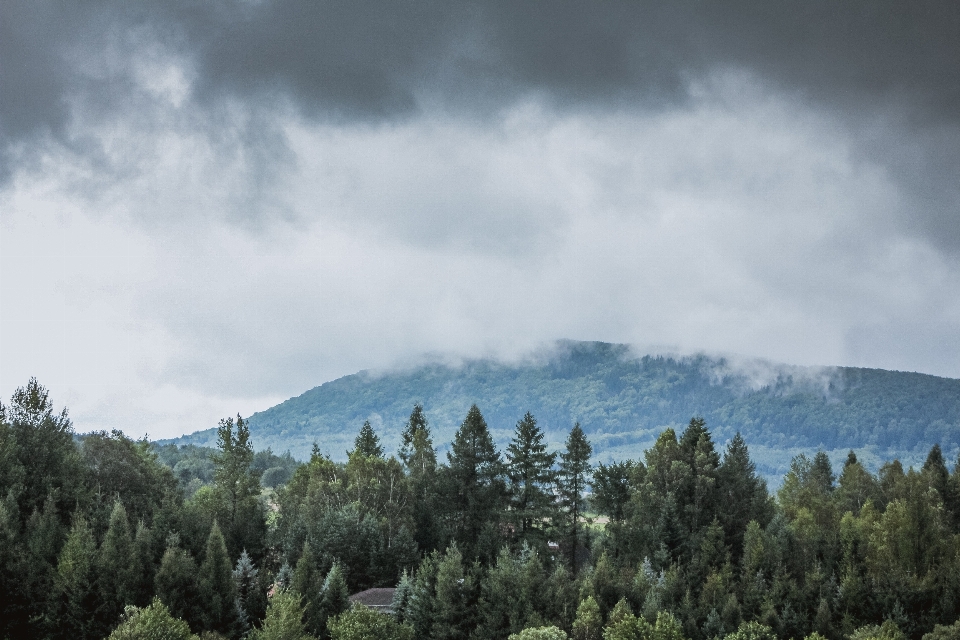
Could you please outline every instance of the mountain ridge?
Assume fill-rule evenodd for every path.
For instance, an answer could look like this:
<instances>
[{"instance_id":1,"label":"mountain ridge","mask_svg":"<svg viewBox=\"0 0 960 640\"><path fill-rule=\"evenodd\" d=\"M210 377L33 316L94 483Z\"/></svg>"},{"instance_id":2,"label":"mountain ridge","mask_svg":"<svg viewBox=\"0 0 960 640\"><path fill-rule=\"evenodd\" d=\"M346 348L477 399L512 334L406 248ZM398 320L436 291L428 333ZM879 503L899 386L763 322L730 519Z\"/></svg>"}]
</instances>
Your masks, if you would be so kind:
<instances>
[{"instance_id":1,"label":"mountain ridge","mask_svg":"<svg viewBox=\"0 0 960 640\"><path fill-rule=\"evenodd\" d=\"M330 381L249 417L254 444L306 458L314 442L334 459L343 459L363 421L369 419L388 450L395 451L403 425L415 401L423 404L439 451L443 452L472 403L479 405L499 446L507 444L517 421L529 410L537 417L552 447L560 448L574 421L579 421L593 444L596 461L639 458L663 428L682 428L694 414L703 416L719 445L741 431L762 473L772 479L782 475L794 454L824 448L837 463L852 448L871 467L898 456L905 464L919 464L934 443L940 443L946 455L956 456L960 432L960 380L917 373L848 367L800 367L756 359L737 361L727 357L638 355L629 345L595 342L560 341L553 352L540 352L511 363L488 358L467 359L458 363L430 362L396 370L363 371ZM161 442L213 446L216 438L215 428Z\"/></svg>"}]
</instances>

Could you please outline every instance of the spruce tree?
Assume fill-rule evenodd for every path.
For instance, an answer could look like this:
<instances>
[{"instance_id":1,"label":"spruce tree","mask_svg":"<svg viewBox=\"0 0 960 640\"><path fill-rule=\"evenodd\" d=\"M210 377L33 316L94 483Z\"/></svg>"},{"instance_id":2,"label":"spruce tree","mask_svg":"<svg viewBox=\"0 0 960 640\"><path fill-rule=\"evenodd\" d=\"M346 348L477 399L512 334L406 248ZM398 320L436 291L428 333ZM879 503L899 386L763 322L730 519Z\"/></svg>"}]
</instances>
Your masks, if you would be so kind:
<instances>
[{"instance_id":1,"label":"spruce tree","mask_svg":"<svg viewBox=\"0 0 960 640\"><path fill-rule=\"evenodd\" d=\"M581 542L579 534L581 516L585 505L584 491L588 488L591 468L589 460L593 450L578 421L571 431L566 442L566 450L561 455L560 468L558 474L558 493L563 513L561 517L561 532L567 548L568 560L571 570L575 573L577 569L577 553Z\"/></svg>"},{"instance_id":2,"label":"spruce tree","mask_svg":"<svg viewBox=\"0 0 960 640\"><path fill-rule=\"evenodd\" d=\"M416 403L402 434L399 455L407 472L410 485L411 502L410 509L414 526L413 537L421 553L426 553L436 549L440 541L436 515L437 509L437 498L436 455L426 417L421 404Z\"/></svg>"},{"instance_id":3,"label":"spruce tree","mask_svg":"<svg viewBox=\"0 0 960 640\"><path fill-rule=\"evenodd\" d=\"M133 541L133 552L130 565L131 581L129 585L131 604L142 607L147 605L151 602L154 592L154 574L155 570L152 534L150 529L141 521L139 521Z\"/></svg>"},{"instance_id":4,"label":"spruce tree","mask_svg":"<svg viewBox=\"0 0 960 640\"><path fill-rule=\"evenodd\" d=\"M757 475L755 465L749 456L747 445L738 431L726 448L722 462L717 471L717 491L718 503L722 508L717 509L717 515L723 527L726 540L733 550L734 560L738 560L742 553L744 532L750 520L755 520L764 527L772 516L772 508L764 479Z\"/></svg>"},{"instance_id":5,"label":"spruce tree","mask_svg":"<svg viewBox=\"0 0 960 640\"><path fill-rule=\"evenodd\" d=\"M308 634L303 619L303 609L299 594L292 591L281 590L270 599L262 628L253 630L248 636L249 640L313 640L313 636Z\"/></svg>"},{"instance_id":6,"label":"spruce tree","mask_svg":"<svg viewBox=\"0 0 960 640\"><path fill-rule=\"evenodd\" d=\"M200 586L205 614L205 627L228 636L232 635L238 622L236 604L237 593L233 578L231 564L224 539L218 524L214 522L207 540L204 560L200 568Z\"/></svg>"},{"instance_id":7,"label":"spruce tree","mask_svg":"<svg viewBox=\"0 0 960 640\"><path fill-rule=\"evenodd\" d=\"M510 517L517 529L515 533L519 541L534 540L542 543L543 522L554 514L554 500L552 485L555 475L553 468L557 454L547 452L543 434L532 414L528 411L517 424L514 436L507 449L507 475L510 481L509 492Z\"/></svg>"},{"instance_id":8,"label":"spruce tree","mask_svg":"<svg viewBox=\"0 0 960 640\"><path fill-rule=\"evenodd\" d=\"M447 456L449 461L447 484L448 505L452 510L452 525L455 539L467 558L475 558L479 541L485 525L497 527L505 490L502 476L503 466L486 423L477 406L473 404L455 437Z\"/></svg>"},{"instance_id":9,"label":"spruce tree","mask_svg":"<svg viewBox=\"0 0 960 640\"><path fill-rule=\"evenodd\" d=\"M236 595L235 605L238 624L238 632L242 637L249 631L252 625L260 620L265 612L266 606L265 596L261 592L257 577L259 572L244 549L232 572Z\"/></svg>"},{"instance_id":10,"label":"spruce tree","mask_svg":"<svg viewBox=\"0 0 960 640\"><path fill-rule=\"evenodd\" d=\"M86 520L77 514L58 560L55 579L54 600L47 622L53 636L68 639L102 638L106 629L99 624L100 601L96 583L96 545L93 534Z\"/></svg>"},{"instance_id":11,"label":"spruce tree","mask_svg":"<svg viewBox=\"0 0 960 640\"><path fill-rule=\"evenodd\" d=\"M198 570L194 559L188 552L177 545L175 537L165 551L155 578L154 590L157 596L168 609L173 616L187 621L191 628L198 629L204 627L204 612L201 606L201 593L197 578Z\"/></svg>"},{"instance_id":12,"label":"spruce tree","mask_svg":"<svg viewBox=\"0 0 960 640\"><path fill-rule=\"evenodd\" d=\"M339 562L334 562L324 581L320 606L323 631L322 637L327 637L326 627L330 619L349 609L349 593L346 580Z\"/></svg>"},{"instance_id":13,"label":"spruce tree","mask_svg":"<svg viewBox=\"0 0 960 640\"><path fill-rule=\"evenodd\" d=\"M307 630L315 636L319 636L323 629L324 620L321 605L323 594L323 580L318 565L318 561L309 542L305 541L301 555L296 564L290 583L289 588L301 596L304 609L304 620Z\"/></svg>"},{"instance_id":14,"label":"spruce tree","mask_svg":"<svg viewBox=\"0 0 960 640\"><path fill-rule=\"evenodd\" d=\"M440 557L438 551L433 551L423 559L414 576L410 597L403 615L404 621L414 627L415 638L430 638L436 617L436 581Z\"/></svg>"},{"instance_id":15,"label":"spruce tree","mask_svg":"<svg viewBox=\"0 0 960 640\"><path fill-rule=\"evenodd\" d=\"M122 613L124 605L135 604L135 582L138 576L133 575L136 557L133 541L131 537L126 512L121 502L117 499L112 510L108 528L99 552L97 565L99 586L105 609L106 620L114 621Z\"/></svg>"},{"instance_id":16,"label":"spruce tree","mask_svg":"<svg viewBox=\"0 0 960 640\"><path fill-rule=\"evenodd\" d=\"M355 440L355 446L353 452L348 452L348 456L357 455L368 457L384 458L384 450L368 419L363 424Z\"/></svg>"},{"instance_id":17,"label":"spruce tree","mask_svg":"<svg viewBox=\"0 0 960 640\"><path fill-rule=\"evenodd\" d=\"M461 554L454 543L447 551L438 566L436 577L436 589L435 612L432 635L435 640L466 640L473 625L472 588L471 578L465 573Z\"/></svg>"}]
</instances>

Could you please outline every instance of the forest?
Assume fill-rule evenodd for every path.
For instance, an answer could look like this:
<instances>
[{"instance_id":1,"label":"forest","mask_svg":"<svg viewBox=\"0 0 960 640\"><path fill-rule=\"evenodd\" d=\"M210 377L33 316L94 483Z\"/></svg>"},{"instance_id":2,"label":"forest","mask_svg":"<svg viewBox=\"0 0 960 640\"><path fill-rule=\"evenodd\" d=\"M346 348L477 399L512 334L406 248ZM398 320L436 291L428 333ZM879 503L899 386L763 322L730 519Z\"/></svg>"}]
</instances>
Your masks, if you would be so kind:
<instances>
[{"instance_id":1,"label":"forest","mask_svg":"<svg viewBox=\"0 0 960 640\"><path fill-rule=\"evenodd\" d=\"M353 426L357 434L345 461L335 461L318 441L307 462L253 448L249 422L238 416L220 421L215 451L132 440L119 431L76 435L65 408L57 413L46 389L33 379L0 408L0 638L177 638L326 639L695 640L960 640L960 459L950 469L938 443L917 470L892 459L873 473L851 452L836 470L823 450L796 455L776 492L770 492L739 432L719 446L703 418L695 415L682 429L664 429L641 458L593 465L588 433L573 423L561 448L551 450L534 414L517 415L511 439L501 452L479 407L470 407L442 458L423 405L413 404L395 453L387 452L371 423ZM349 602L349 596L372 587L394 587L391 616Z\"/></svg>"}]
</instances>

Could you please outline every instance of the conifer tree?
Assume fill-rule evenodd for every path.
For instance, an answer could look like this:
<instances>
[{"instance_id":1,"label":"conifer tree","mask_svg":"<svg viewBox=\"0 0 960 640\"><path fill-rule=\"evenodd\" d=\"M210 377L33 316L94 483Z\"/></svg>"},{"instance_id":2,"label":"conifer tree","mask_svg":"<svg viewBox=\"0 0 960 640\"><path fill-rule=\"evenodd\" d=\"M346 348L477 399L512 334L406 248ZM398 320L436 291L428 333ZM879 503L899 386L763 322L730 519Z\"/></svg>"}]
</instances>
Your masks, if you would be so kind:
<instances>
[{"instance_id":1,"label":"conifer tree","mask_svg":"<svg viewBox=\"0 0 960 640\"><path fill-rule=\"evenodd\" d=\"M353 455L360 455L366 457L384 458L384 450L368 419L363 424L355 440L355 446L353 452L348 452L348 456Z\"/></svg>"},{"instance_id":2,"label":"conifer tree","mask_svg":"<svg viewBox=\"0 0 960 640\"><path fill-rule=\"evenodd\" d=\"M315 636L319 636L323 629L324 620L321 607L321 602L323 595L323 580L318 565L317 559L309 542L305 541L301 555L294 569L289 588L301 596L301 601L304 608L304 620L307 630Z\"/></svg>"},{"instance_id":3,"label":"conifer tree","mask_svg":"<svg viewBox=\"0 0 960 640\"><path fill-rule=\"evenodd\" d=\"M542 542L543 522L554 514L554 497L551 489L555 474L552 469L556 458L556 453L548 453L543 441L544 435L532 414L528 411L517 424L514 436L507 449L507 475L510 481L509 492L510 517L517 528L516 535L520 541L535 540Z\"/></svg>"},{"instance_id":4,"label":"conifer tree","mask_svg":"<svg viewBox=\"0 0 960 640\"><path fill-rule=\"evenodd\" d=\"M572 640L600 640L603 626L603 621L598 603L592 596L589 596L580 603L572 629Z\"/></svg>"},{"instance_id":5,"label":"conifer tree","mask_svg":"<svg viewBox=\"0 0 960 640\"><path fill-rule=\"evenodd\" d=\"M464 571L461 553L455 544L449 547L437 569L436 578L436 589L435 612L432 635L435 640L466 640L473 625L472 580Z\"/></svg>"},{"instance_id":6,"label":"conifer tree","mask_svg":"<svg viewBox=\"0 0 960 640\"><path fill-rule=\"evenodd\" d=\"M104 615L107 620L115 620L123 610L124 605L135 604L135 582L138 577L133 574L136 556L125 510L121 502L117 499L112 510L108 528L99 552L97 566L99 587L105 610Z\"/></svg>"},{"instance_id":7,"label":"conifer tree","mask_svg":"<svg viewBox=\"0 0 960 640\"><path fill-rule=\"evenodd\" d=\"M253 630L248 636L249 640L312 640L315 638L308 634L303 619L303 609L299 594L293 591L279 590L270 600L266 613L262 628Z\"/></svg>"},{"instance_id":8,"label":"conifer tree","mask_svg":"<svg viewBox=\"0 0 960 640\"><path fill-rule=\"evenodd\" d=\"M204 560L200 568L200 586L205 613L205 628L227 635L232 635L237 623L236 588L233 578L231 564L224 539L218 524L214 522L207 540Z\"/></svg>"},{"instance_id":9,"label":"conifer tree","mask_svg":"<svg viewBox=\"0 0 960 640\"><path fill-rule=\"evenodd\" d=\"M328 621L335 616L349 609L349 593L346 580L339 562L334 562L324 581L320 608L321 612L322 625L325 634Z\"/></svg>"},{"instance_id":10,"label":"conifer tree","mask_svg":"<svg viewBox=\"0 0 960 640\"><path fill-rule=\"evenodd\" d=\"M453 532L458 545L463 547L465 556L473 559L478 551L478 542L485 526L497 526L505 489L502 477L503 466L486 423L477 406L473 404L457 433L448 453L448 480L447 489L452 518Z\"/></svg>"},{"instance_id":11,"label":"conifer tree","mask_svg":"<svg viewBox=\"0 0 960 640\"><path fill-rule=\"evenodd\" d=\"M581 540L579 534L581 517L585 503L584 493L588 487L591 467L589 460L592 453L592 448L579 424L576 422L568 437L566 443L566 451L562 453L558 478L558 492L561 506L563 510L561 530L567 548L568 560L571 570L575 573L577 569L577 553Z\"/></svg>"},{"instance_id":12,"label":"conifer tree","mask_svg":"<svg viewBox=\"0 0 960 640\"><path fill-rule=\"evenodd\" d=\"M724 530L725 537L732 549L735 561L742 555L743 537L748 523L753 519L764 527L772 516L772 508L764 479L757 475L755 465L749 456L747 445L738 431L728 445L721 463L717 471L719 505L722 505L717 514Z\"/></svg>"},{"instance_id":13,"label":"conifer tree","mask_svg":"<svg viewBox=\"0 0 960 640\"><path fill-rule=\"evenodd\" d=\"M240 635L244 636L255 622L259 621L265 613L266 605L265 597L261 592L258 576L259 572L244 549L237 561L232 573L236 594L236 614L238 622L237 628Z\"/></svg>"},{"instance_id":14,"label":"conifer tree","mask_svg":"<svg viewBox=\"0 0 960 640\"><path fill-rule=\"evenodd\" d=\"M100 605L96 582L96 545L93 534L87 522L81 515L77 514L58 560L55 579L54 604L47 622L53 636L68 639L102 637L104 630L97 619Z\"/></svg>"},{"instance_id":15,"label":"conifer tree","mask_svg":"<svg viewBox=\"0 0 960 640\"><path fill-rule=\"evenodd\" d=\"M204 624L204 612L201 608L201 593L197 578L198 571L197 566L192 556L178 545L178 539L174 535L164 554L155 577L155 594L169 610L172 616L183 619L193 628L202 628Z\"/></svg>"},{"instance_id":16,"label":"conifer tree","mask_svg":"<svg viewBox=\"0 0 960 640\"><path fill-rule=\"evenodd\" d=\"M436 581L440 557L438 551L433 551L423 559L414 576L410 597L405 611L403 615L404 621L414 627L414 638L430 638L436 616Z\"/></svg>"},{"instance_id":17,"label":"conifer tree","mask_svg":"<svg viewBox=\"0 0 960 640\"><path fill-rule=\"evenodd\" d=\"M214 468L214 487L222 508L218 509L222 515L223 533L230 557L238 557L242 549L247 549L254 559L259 559L262 552L266 530L265 518L258 497L260 493L260 472L252 467L254 454L247 422L238 415L235 423L232 418L222 419L218 426L217 453L213 455Z\"/></svg>"},{"instance_id":18,"label":"conifer tree","mask_svg":"<svg viewBox=\"0 0 960 640\"><path fill-rule=\"evenodd\" d=\"M130 593L130 604L140 607L148 605L153 597L154 591L154 558L152 532L141 520L137 526L136 532L132 544L133 548L130 563L131 580L128 586Z\"/></svg>"},{"instance_id":19,"label":"conifer tree","mask_svg":"<svg viewBox=\"0 0 960 640\"><path fill-rule=\"evenodd\" d=\"M436 514L437 508L437 481L436 472L437 464L436 455L426 417L419 402L414 407L402 433L399 455L409 477L411 499L410 510L414 523L413 537L420 551L426 553L436 549L440 542L440 534L438 530Z\"/></svg>"}]
</instances>

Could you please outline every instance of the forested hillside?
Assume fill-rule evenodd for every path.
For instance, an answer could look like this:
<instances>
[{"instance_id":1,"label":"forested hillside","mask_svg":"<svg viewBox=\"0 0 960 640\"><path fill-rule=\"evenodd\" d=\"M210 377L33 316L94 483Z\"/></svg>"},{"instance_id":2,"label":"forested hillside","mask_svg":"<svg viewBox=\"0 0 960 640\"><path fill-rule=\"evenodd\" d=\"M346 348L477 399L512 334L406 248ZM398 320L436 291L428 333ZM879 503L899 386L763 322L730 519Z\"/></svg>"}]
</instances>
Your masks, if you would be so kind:
<instances>
[{"instance_id":1,"label":"forested hillside","mask_svg":"<svg viewBox=\"0 0 960 640\"><path fill-rule=\"evenodd\" d=\"M593 464L590 438L574 423L560 447L549 446L536 417L528 412L515 422L506 447L497 447L480 407L469 407L443 456L438 456L429 414L416 404L404 422L397 456L387 452L369 422L357 429L346 462L333 461L319 446L278 489L263 488L263 465L282 470L289 457L255 454L245 421L223 418L212 453L133 442L119 431L76 438L66 410L56 412L46 390L32 379L0 413L0 637L75 640L161 638L223 640L784 640L958 640L960 633L960 466L934 445L916 469L889 460L872 474L852 451L837 466L820 450L797 455L774 493L757 473L746 441L738 434L721 447L702 418L693 417L681 429L664 429L642 456L610 464ZM349 594L373 587L394 587L390 616L349 602ZM195 490L189 486L203 474L207 459L213 474Z\"/></svg>"},{"instance_id":2,"label":"forested hillside","mask_svg":"<svg viewBox=\"0 0 960 640\"><path fill-rule=\"evenodd\" d=\"M794 454L821 447L838 463L850 448L857 449L863 463L875 470L883 460L896 456L911 464L921 462L931 446L939 442L952 457L960 440L960 381L920 374L856 368L807 368L756 362L738 367L725 360L701 356L684 358L638 357L624 344L564 342L551 354L517 363L476 360L457 365L432 364L395 372L364 372L331 381L249 418L256 446L291 452L299 459L306 459L315 440L336 459L343 459L357 428L367 419L380 432L389 451L396 449L402 424L416 401L430 414L439 442L448 442L467 409L475 403L483 407L496 442L505 444L517 420L528 410L537 416L551 445L558 446L573 423L578 420L593 442L596 461L637 457L665 427L680 427L694 414L706 418L719 442L726 442L739 430L750 442L761 473L772 480L782 476ZM212 446L217 434L212 428L174 441Z\"/></svg>"}]
</instances>

